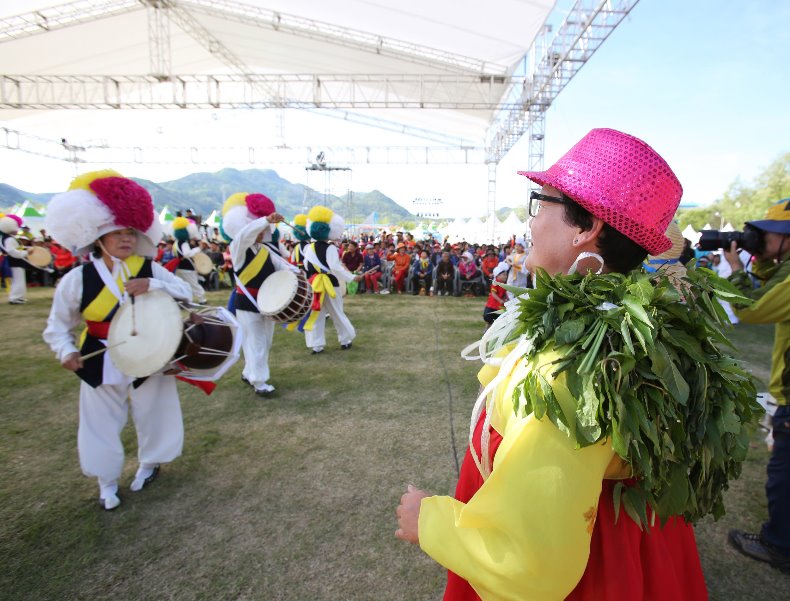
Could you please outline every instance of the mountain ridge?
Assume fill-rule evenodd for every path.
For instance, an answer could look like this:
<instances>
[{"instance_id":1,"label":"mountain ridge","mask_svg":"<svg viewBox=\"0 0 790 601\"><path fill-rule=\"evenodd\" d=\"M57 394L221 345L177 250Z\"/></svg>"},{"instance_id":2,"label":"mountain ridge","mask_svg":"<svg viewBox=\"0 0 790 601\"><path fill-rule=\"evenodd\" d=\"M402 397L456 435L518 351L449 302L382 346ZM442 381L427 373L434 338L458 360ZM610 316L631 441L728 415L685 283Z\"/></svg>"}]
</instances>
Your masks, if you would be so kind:
<instances>
[{"instance_id":1,"label":"mountain ridge","mask_svg":"<svg viewBox=\"0 0 790 601\"><path fill-rule=\"evenodd\" d=\"M190 208L197 214L207 217L213 210L220 210L225 198L236 192L260 192L272 198L279 212L289 217L302 212L305 206L322 204L339 213L349 222L359 222L372 212L377 212L381 223L394 223L415 218L409 212L379 190L364 192L351 192L351 204L345 194L341 197L320 192L301 184L295 184L279 176L276 171L268 169L239 170L234 168L225 168L216 172L196 172L175 180L160 182L139 178L131 178L145 188L151 195L158 212L166 206L173 212ZM9 206L29 200L35 203L46 205L55 193L31 193L0 182L0 206Z\"/></svg>"}]
</instances>

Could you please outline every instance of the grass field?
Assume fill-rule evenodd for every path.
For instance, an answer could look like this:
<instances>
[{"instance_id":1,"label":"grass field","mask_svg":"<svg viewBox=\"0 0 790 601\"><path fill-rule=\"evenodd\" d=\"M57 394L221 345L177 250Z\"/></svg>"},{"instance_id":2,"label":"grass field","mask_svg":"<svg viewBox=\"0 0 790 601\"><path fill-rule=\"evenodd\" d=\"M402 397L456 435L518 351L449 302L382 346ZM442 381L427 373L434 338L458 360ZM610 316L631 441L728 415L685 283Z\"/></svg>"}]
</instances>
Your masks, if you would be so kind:
<instances>
[{"instance_id":1,"label":"grass field","mask_svg":"<svg viewBox=\"0 0 790 601\"><path fill-rule=\"evenodd\" d=\"M48 311L52 290L32 289L27 306L0 305L2 328L0 402L0 599L111 599L115 601L148 599L375 600L424 600L440 598L445 572L415 548L394 538L394 507L408 482L442 495L454 490L457 459L465 448L469 415L476 392L476 366L460 359L458 350L481 335L483 299L352 296L346 309L359 334L351 351L341 352L329 324L327 352L310 356L300 335L277 329L270 366L277 396L261 400L239 381L241 365L235 366L209 398L191 386L179 383L186 433L183 457L164 467L158 481L138 494L127 491L136 467L136 441L131 423L124 432L127 463L121 483L122 507L111 513L98 508L96 482L81 475L76 454L78 378L60 368L40 337ZM767 452L758 432L741 477L727 494L728 515L717 523L705 521L696 530L712 600L788 599L790 577L739 556L725 544L728 527L757 528L766 515L763 485ZM767 381L772 328L740 325L731 335L749 369L763 382ZM223 305L225 293L210 293L210 303Z\"/></svg>"}]
</instances>

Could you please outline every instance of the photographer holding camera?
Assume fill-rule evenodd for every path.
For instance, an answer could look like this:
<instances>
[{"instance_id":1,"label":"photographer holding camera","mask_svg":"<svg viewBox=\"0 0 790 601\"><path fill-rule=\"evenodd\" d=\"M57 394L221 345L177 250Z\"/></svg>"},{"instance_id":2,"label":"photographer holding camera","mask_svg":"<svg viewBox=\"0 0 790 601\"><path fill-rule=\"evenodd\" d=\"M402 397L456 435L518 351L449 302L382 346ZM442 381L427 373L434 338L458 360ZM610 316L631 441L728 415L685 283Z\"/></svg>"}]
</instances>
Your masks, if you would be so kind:
<instances>
[{"instance_id":1,"label":"photographer holding camera","mask_svg":"<svg viewBox=\"0 0 790 601\"><path fill-rule=\"evenodd\" d=\"M766 562L786 573L790 573L790 259L790 197L773 204L768 210L765 219L747 223L744 233L734 232L724 254L733 271L729 279L742 293L756 302L748 307L736 307L736 314L743 323L776 323L769 391L776 400L778 406L772 421L774 444L767 468L766 492L769 516L758 535L732 529L728 536L729 543L742 554ZM755 289L736 250L740 246L753 253L752 275L760 280L761 285Z\"/></svg>"}]
</instances>

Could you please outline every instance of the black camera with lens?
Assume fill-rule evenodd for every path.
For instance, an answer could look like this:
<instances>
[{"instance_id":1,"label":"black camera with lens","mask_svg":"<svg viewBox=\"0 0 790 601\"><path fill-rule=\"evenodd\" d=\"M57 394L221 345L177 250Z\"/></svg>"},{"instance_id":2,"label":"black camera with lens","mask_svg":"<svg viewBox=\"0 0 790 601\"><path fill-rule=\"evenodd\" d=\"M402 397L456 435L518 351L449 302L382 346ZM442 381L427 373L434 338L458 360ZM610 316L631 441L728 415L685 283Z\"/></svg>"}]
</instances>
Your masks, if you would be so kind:
<instances>
[{"instance_id":1,"label":"black camera with lens","mask_svg":"<svg viewBox=\"0 0 790 601\"><path fill-rule=\"evenodd\" d=\"M743 232L737 231L727 232L716 230L703 230L697 246L699 250L708 251L718 250L720 247L728 251L732 242L736 242L738 248L745 250L752 254L756 254L763 248L764 240L762 231L750 225L746 225Z\"/></svg>"}]
</instances>

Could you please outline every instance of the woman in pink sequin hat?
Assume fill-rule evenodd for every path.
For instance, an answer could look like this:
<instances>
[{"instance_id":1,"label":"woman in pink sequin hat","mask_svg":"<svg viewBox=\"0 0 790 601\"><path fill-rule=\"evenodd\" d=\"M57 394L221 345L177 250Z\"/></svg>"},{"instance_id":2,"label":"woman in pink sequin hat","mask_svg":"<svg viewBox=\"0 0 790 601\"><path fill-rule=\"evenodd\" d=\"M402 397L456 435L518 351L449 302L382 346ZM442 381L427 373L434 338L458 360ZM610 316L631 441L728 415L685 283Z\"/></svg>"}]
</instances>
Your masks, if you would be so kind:
<instances>
[{"instance_id":1,"label":"woman in pink sequin hat","mask_svg":"<svg viewBox=\"0 0 790 601\"><path fill-rule=\"evenodd\" d=\"M557 290L574 290L567 298L583 297L590 286L617 281L639 267L648 254L658 255L672 247L666 231L681 198L682 187L664 159L643 141L613 129L594 129L546 171L521 173L543 187L530 195L532 247L525 265L530 272L545 271L522 299L509 303L478 344L463 351L466 358L476 349L485 365L478 375L482 387L470 423L470 440L453 497L429 494L410 485L397 508L397 537L415 544L449 571L444 601L503 600L641 601L665 599L706 600L707 594L692 527L683 518L686 506L642 527L631 511L614 502L615 492L637 486L636 469L624 459L613 438L622 439L617 411L596 374L607 369L606 352L594 355L595 370L570 368L582 353L569 354L583 333L569 334L572 325L586 332L595 311L620 310L629 300L612 293L604 304L587 306L582 302L560 305L563 300L546 301ZM594 437L582 439L587 417L601 427ZM536 315L543 302L557 302L559 308ZM555 278L573 272L611 275ZM659 466L672 459L650 455ZM543 405L531 401L540 396Z\"/></svg>"}]
</instances>

